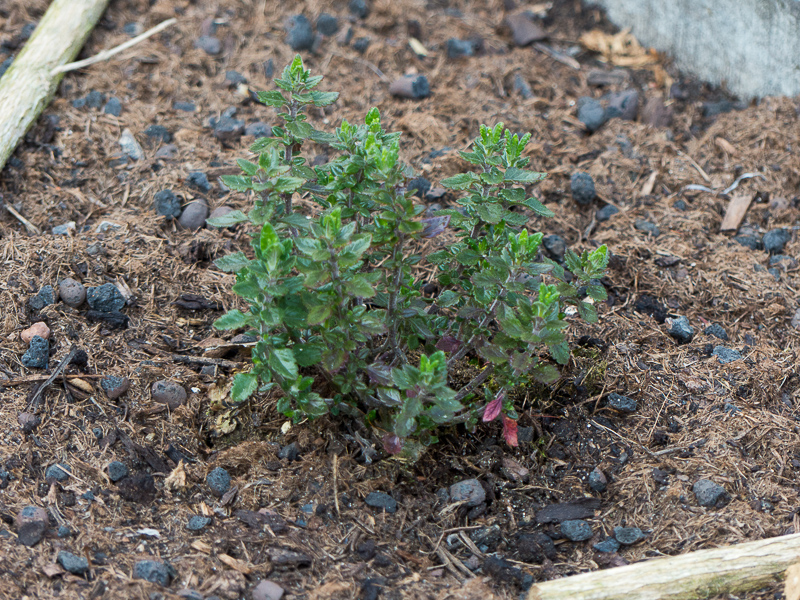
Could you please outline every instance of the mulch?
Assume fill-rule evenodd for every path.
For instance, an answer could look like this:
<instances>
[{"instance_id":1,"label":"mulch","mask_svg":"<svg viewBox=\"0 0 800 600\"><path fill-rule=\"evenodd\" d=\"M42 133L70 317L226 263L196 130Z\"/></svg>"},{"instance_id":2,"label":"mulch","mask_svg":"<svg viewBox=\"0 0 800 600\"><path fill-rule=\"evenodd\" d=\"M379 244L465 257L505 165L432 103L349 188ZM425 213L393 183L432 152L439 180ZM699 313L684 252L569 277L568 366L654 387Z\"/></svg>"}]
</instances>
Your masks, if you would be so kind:
<instances>
[{"instance_id":1,"label":"mulch","mask_svg":"<svg viewBox=\"0 0 800 600\"><path fill-rule=\"evenodd\" d=\"M260 579L270 578L295 598L491 598L518 598L527 575L540 580L672 554L798 532L798 330L790 323L798 307L798 267L767 273L768 254L738 245L719 226L733 194L754 197L738 233L793 228L784 254L798 258L800 107L796 99L766 98L713 117L704 116L704 105L730 96L677 72L665 56L654 65L627 69L628 81L603 89L587 84L588 72L615 68L581 46L578 38L589 29L615 32L599 10L568 0L518 6L542 15L547 50L514 47L504 24L504 2L377 0L365 20L350 18L346 3L249 1L218 6L181 0L113 2L80 56L88 56L129 39L122 26L137 22L144 30L176 15L179 23L111 62L66 75L55 99L0 175L0 197L42 233L32 235L12 213L0 210L0 398L0 466L11 475L0 495L0 597L173 598L181 588L230 599L245 597ZM153 195L170 187L186 202L204 196L211 209L224 205L247 210L248 198L222 190L216 177L234 170L253 138L223 143L213 137L207 121L234 105L239 119L272 123L275 115L225 83L226 70L243 73L251 90L271 89L268 73L282 68L295 54L285 43L284 20L301 11L313 20L325 10L372 43L363 54L331 37L303 56L309 69L326 77L321 88L342 92L335 106L310 114L318 128L361 119L370 107L379 106L388 130L401 131L403 159L434 184L466 168L457 154L476 136L479 124L500 122L531 137L531 166L550 174L537 191L556 218L531 220L531 228L559 235L575 250L607 244L613 254L598 325L574 324L569 333L575 355L555 388L517 390L521 426L533 428L533 440L510 449L493 423L474 432L448 431L414 463L370 452L370 431L332 418L292 425L274 411L274 400L264 396L235 411L223 403L230 376L248 364L246 345L212 356L207 349L231 338L210 328L216 316L241 303L230 291L233 278L213 267L213 259L248 245L246 229L184 231L154 214ZM86 395L58 380L43 396L38 429L25 435L17 421L42 373L22 367L20 332L37 319L49 323L54 367L76 344L89 355L86 370L66 369L95 388ZM115 329L59 302L33 313L27 302L41 287L66 277L94 286L110 282L130 290L127 329ZM601 500L591 521L598 542L620 525L641 527L646 540L610 556L559 538L556 525L536 523L536 512L549 505L590 497ZM669 128L615 118L590 136L576 118L576 100L629 88L664 101L674 110ZM8 51L24 25L41 17L47 1L11 0L0 11L0 42ZM31 549L18 543L13 518L26 505L46 506L53 518L45 539ZM492 493L482 515L440 501L437 490L476 477ZM556 538L556 558L529 564L519 557L518 535L540 530ZM149 558L167 560L179 573L169 589L132 578L134 562ZM679 345L645 308L644 296L669 316L685 315L697 331L691 343ZM406 73L426 74L433 94L422 101L391 98L388 82ZM162 378L180 382L189 393L185 404L173 412L152 401L149 386ZM704 477L724 486L732 501L722 508L700 508L691 486ZM92 89L122 100L121 117L71 105ZM596 182L598 199L587 208L570 198L570 175L588 171ZM112 483L104 469L116 459L153 484L127 489ZM160 159L143 131L155 123L173 132L174 157ZM89 576L72 576L52 567L60 549L89 558ZM146 149L143 160L120 165L118 139L127 127ZM218 499L204 480L216 466L230 472L238 492ZM482 50L470 58L447 59L444 42L451 37L480 40ZM105 374L129 377L130 390L117 401L108 401L97 382ZM395 514L378 513L363 502L372 491L389 492L400 505ZM613 412L604 401L611 391L636 399L639 409L629 416ZM71 465L74 475L62 485L45 482L44 470L57 461ZM410 20L418 21L428 58L415 55L408 43ZM709 353L718 343L742 352L743 359L724 365ZM190 171L206 171L214 189L205 195L186 182ZM220 38L222 53L211 57L194 43L204 33ZM593 492L586 478L598 466L610 480L606 492ZM210 516L213 524L196 534L184 527L192 515ZM516 74L529 84L534 96L524 100L513 88ZM74 220L79 233L54 237L52 227ZM702 333L714 322L727 330L727 343ZM511 568L492 572L485 560L496 552ZM595 211L607 202L621 211L599 223ZM658 224L658 238L636 228L640 219ZM529 474L517 479L502 460L512 459ZM291 442L300 450L294 462L278 455ZM173 109L174 101L196 103L194 114ZM758 173L727 194L721 193L745 173ZM496 526L496 539L481 549L479 542ZM776 597L778 585L752 597ZM57 537L58 525L70 527L72 536ZM104 220L120 226L97 234ZM311 146L309 160L326 151Z\"/></svg>"}]
</instances>

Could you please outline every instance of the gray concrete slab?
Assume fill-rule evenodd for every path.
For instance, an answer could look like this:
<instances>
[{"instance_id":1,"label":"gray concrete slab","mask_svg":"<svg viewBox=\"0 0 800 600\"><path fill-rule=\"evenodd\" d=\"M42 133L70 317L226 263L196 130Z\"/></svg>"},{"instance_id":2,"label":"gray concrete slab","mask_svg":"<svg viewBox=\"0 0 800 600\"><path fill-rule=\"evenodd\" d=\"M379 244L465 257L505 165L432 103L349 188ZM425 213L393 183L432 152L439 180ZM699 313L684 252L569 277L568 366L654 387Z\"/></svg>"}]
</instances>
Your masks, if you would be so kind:
<instances>
[{"instance_id":1,"label":"gray concrete slab","mask_svg":"<svg viewBox=\"0 0 800 600\"><path fill-rule=\"evenodd\" d=\"M712 83L725 85L730 91L744 98L778 95L794 96L800 93L800 0L591 0L591 4L602 6L611 21L621 28L629 28L641 44L671 54L679 68Z\"/></svg>"}]
</instances>

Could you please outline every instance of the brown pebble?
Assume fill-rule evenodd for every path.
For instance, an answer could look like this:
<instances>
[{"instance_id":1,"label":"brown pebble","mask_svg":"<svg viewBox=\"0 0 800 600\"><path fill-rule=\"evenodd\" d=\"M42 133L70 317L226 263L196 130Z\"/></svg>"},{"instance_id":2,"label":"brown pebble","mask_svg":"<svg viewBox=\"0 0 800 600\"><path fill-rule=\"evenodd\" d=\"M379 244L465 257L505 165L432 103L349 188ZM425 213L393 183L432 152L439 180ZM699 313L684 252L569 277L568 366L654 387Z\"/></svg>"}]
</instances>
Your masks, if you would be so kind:
<instances>
[{"instance_id":1,"label":"brown pebble","mask_svg":"<svg viewBox=\"0 0 800 600\"><path fill-rule=\"evenodd\" d=\"M167 405L171 410L175 410L184 404L187 398L186 390L178 383L166 380L155 381L151 388L151 393L153 401Z\"/></svg>"},{"instance_id":2,"label":"brown pebble","mask_svg":"<svg viewBox=\"0 0 800 600\"><path fill-rule=\"evenodd\" d=\"M525 13L517 13L506 18L506 23L511 31L514 44L518 46L525 46L537 41L542 41L548 37L547 33L538 25Z\"/></svg>"},{"instance_id":3,"label":"brown pebble","mask_svg":"<svg viewBox=\"0 0 800 600\"><path fill-rule=\"evenodd\" d=\"M23 432L27 434L32 432L40 423L39 417L31 413L23 412L18 415L18 421L20 425Z\"/></svg>"},{"instance_id":4,"label":"brown pebble","mask_svg":"<svg viewBox=\"0 0 800 600\"><path fill-rule=\"evenodd\" d=\"M26 546L33 546L41 540L49 524L49 518L47 512L42 508L34 506L26 506L16 516L15 523L19 542Z\"/></svg>"},{"instance_id":5,"label":"brown pebble","mask_svg":"<svg viewBox=\"0 0 800 600\"><path fill-rule=\"evenodd\" d=\"M653 97L648 99L642 111L640 117L641 122L658 128L667 127L671 124L673 114L671 107L667 107L659 97Z\"/></svg>"},{"instance_id":6,"label":"brown pebble","mask_svg":"<svg viewBox=\"0 0 800 600\"><path fill-rule=\"evenodd\" d=\"M417 99L428 97L430 94L429 84L427 78L423 75L407 75L397 79L390 84L389 91L394 96L406 98Z\"/></svg>"},{"instance_id":7,"label":"brown pebble","mask_svg":"<svg viewBox=\"0 0 800 600\"><path fill-rule=\"evenodd\" d=\"M45 323L40 321L35 323L30 327L21 332L21 338L24 343L29 344L35 335L48 340L51 332L49 328Z\"/></svg>"}]
</instances>

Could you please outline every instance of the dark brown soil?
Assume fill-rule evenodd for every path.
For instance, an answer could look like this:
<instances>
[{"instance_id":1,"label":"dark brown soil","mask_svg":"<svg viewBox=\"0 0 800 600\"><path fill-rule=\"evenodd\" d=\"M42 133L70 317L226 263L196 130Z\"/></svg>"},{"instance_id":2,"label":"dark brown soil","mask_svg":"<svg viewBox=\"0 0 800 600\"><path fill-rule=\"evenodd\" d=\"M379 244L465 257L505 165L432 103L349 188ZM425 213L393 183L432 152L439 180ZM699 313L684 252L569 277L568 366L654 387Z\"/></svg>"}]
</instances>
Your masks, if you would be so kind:
<instances>
[{"instance_id":1,"label":"dark brown soil","mask_svg":"<svg viewBox=\"0 0 800 600\"><path fill-rule=\"evenodd\" d=\"M520 7L543 13L545 49L512 47L503 1L376 0L366 20L350 19L346 2L251 0L218 4L183 0L114 0L82 53L87 57L129 39L122 26L136 22L145 29L176 15L178 24L112 60L66 76L54 101L0 175L1 199L41 233L31 233L12 213L0 210L0 372L0 465L9 475L0 493L0 596L10 598L172 598L190 588L206 597L247 598L260 579L272 579L292 598L517 598L529 583L661 556L798 532L798 330L790 324L799 304L797 261L776 276L766 271L769 255L740 246L719 229L730 196L719 194L744 173L757 173L729 193L755 197L739 233L799 225L800 137L797 100L769 98L714 117L704 116L704 103L728 98L725 93L680 76L665 59L629 71L628 83L641 97L665 99L675 113L669 128L615 119L590 136L576 118L576 100L607 92L586 84L589 71L613 69L578 43L589 28L614 33L599 11L572 0ZM326 419L289 426L266 396L235 412L224 406L225 386L235 370L247 368L248 352L233 347L220 361L206 351L221 336L210 323L239 300L230 292L232 278L214 267L211 260L247 243L247 231L180 230L154 214L153 195L170 187L186 201L204 195L213 209L224 204L247 209L247 199L221 190L216 177L234 170L253 138L218 142L206 122L234 105L241 120L273 122L274 114L225 84L226 70L238 70L255 90L272 89L265 71L281 69L294 54L285 42L284 20L301 11L313 21L327 11L372 43L363 55L331 37L303 56L308 67L342 96L333 109L311 115L319 128L362 119L368 108L378 105L390 130L402 131L405 160L434 184L466 167L457 155L487 122L532 132L531 165L550 174L538 192L557 217L531 223L580 250L606 243L614 254L606 285L611 295L594 327L575 322L569 334L575 355L554 390L517 390L521 425L531 436L516 449L504 445L498 425L449 431L415 463L385 457L362 425ZM20 331L43 319L52 331L51 370L76 344L88 354L87 368L67 367L88 389L56 379L37 408L41 424L26 435L18 421L43 373L22 367ZM110 281L131 292L128 328L115 329L61 303L31 312L28 298L67 276L93 287ZM576 543L560 538L557 524L538 524L535 513L548 505L586 498L600 501L592 513L593 541ZM8 0L0 8L0 63L26 23L39 19L47 1ZM52 518L44 540L31 548L18 543L14 517L28 504L47 508ZM486 507L474 511L441 501L436 491L472 477L488 492ZM418 101L391 98L387 83L406 72L423 73L431 81L432 97ZM166 560L178 573L168 589L133 578L133 564L142 559ZM591 549L618 525L638 526L646 540L609 555ZM180 382L189 394L185 404L173 412L152 401L149 387L161 378ZM720 508L699 507L691 486L704 477L724 486L732 501ZM599 200L581 208L570 198L569 177L587 170L597 183ZM92 90L121 99L121 117L71 104ZM697 331L692 342L679 346L656 316L685 315ZM129 128L146 150L141 161L115 166L122 131ZM447 59L444 44L449 37L482 39L482 53L460 60ZM174 157L160 159L143 131L156 123L174 134ZM61 549L88 558L91 572L80 578L53 566ZM238 493L216 498L205 481L216 466L228 470ZM128 394L111 402L98 385L105 374L131 378ZM383 514L363 501L373 491L388 492L398 503L397 513ZM637 412L622 416L605 405L611 391L636 399ZM418 21L429 57L419 59L408 46L409 19ZM215 29L223 50L214 58L195 46L195 40ZM73 475L63 484L46 482L45 469L56 462L69 464ZM740 351L743 359L724 365L709 353L718 343ZM187 183L190 171L206 171L214 189L203 195ZM530 533L555 537L555 553L537 556ZM116 459L132 471L125 483L112 483L105 468ZM601 494L588 487L588 474L599 466L609 483ZM213 522L197 535L185 529L192 515L209 515ZM531 86L533 97L525 100L513 89L517 73ZM598 224L594 212L608 202L621 212ZM51 236L52 227L75 220L78 234ZM728 343L702 333L714 322L727 330ZM634 226L640 218L659 225L655 239ZM800 247L794 229L784 254L797 258ZM291 442L300 450L296 461L278 457ZM173 109L175 101L196 103L195 114ZM121 227L97 234L103 220ZM503 557L511 568L498 568L491 556ZM780 597L778 585L758 597Z\"/></svg>"}]
</instances>

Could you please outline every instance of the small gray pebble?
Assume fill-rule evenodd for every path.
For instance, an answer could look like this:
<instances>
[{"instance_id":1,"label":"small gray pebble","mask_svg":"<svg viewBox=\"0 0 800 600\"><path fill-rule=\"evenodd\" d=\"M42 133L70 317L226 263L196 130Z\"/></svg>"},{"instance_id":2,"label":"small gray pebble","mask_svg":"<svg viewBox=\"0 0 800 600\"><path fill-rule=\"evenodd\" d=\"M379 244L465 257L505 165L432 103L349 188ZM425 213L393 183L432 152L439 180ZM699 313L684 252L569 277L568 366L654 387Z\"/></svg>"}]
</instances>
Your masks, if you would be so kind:
<instances>
[{"instance_id":1,"label":"small gray pebble","mask_svg":"<svg viewBox=\"0 0 800 600\"><path fill-rule=\"evenodd\" d=\"M244 135L251 136L258 138L271 136L271 130L270 126L263 122L259 121L260 122L249 123L245 128Z\"/></svg>"},{"instance_id":2,"label":"small gray pebble","mask_svg":"<svg viewBox=\"0 0 800 600\"><path fill-rule=\"evenodd\" d=\"M226 71L225 80L228 85L233 87L247 83L247 78L243 75L237 71L233 70Z\"/></svg>"},{"instance_id":3,"label":"small gray pebble","mask_svg":"<svg viewBox=\"0 0 800 600\"><path fill-rule=\"evenodd\" d=\"M448 58L455 59L466 57L473 56L475 51L474 45L471 41L454 38L449 38L446 43L446 53Z\"/></svg>"},{"instance_id":4,"label":"small gray pebble","mask_svg":"<svg viewBox=\"0 0 800 600\"><path fill-rule=\"evenodd\" d=\"M608 105L604 113L604 118L606 122L612 118L620 118L623 120L632 121L636 119L639 107L639 93L635 90L627 90L617 93L613 93L608 96Z\"/></svg>"},{"instance_id":5,"label":"small gray pebble","mask_svg":"<svg viewBox=\"0 0 800 600\"><path fill-rule=\"evenodd\" d=\"M526 80L520 73L516 73L514 77L513 86L514 91L520 95L524 99L531 99L534 95L532 90L529 84Z\"/></svg>"},{"instance_id":6,"label":"small gray pebble","mask_svg":"<svg viewBox=\"0 0 800 600\"><path fill-rule=\"evenodd\" d=\"M125 129L122 133L119 139L119 144L122 150L130 159L138 161L144 157L144 152L141 146L135 138L130 130Z\"/></svg>"},{"instance_id":7,"label":"small gray pebble","mask_svg":"<svg viewBox=\"0 0 800 600\"><path fill-rule=\"evenodd\" d=\"M232 116L224 115L214 123L213 135L219 140L224 143L228 143L236 141L243 135L246 123L242 120L234 119Z\"/></svg>"},{"instance_id":8,"label":"small gray pebble","mask_svg":"<svg viewBox=\"0 0 800 600\"><path fill-rule=\"evenodd\" d=\"M599 129L606 121L605 111L599 101L589 97L580 97L577 103L578 110L577 115L578 119L584 124L589 132L593 132Z\"/></svg>"},{"instance_id":9,"label":"small gray pebble","mask_svg":"<svg viewBox=\"0 0 800 600\"><path fill-rule=\"evenodd\" d=\"M151 394L153 401L167 405L171 410L175 410L184 404L187 398L187 393L183 386L175 382L166 380L160 380L153 383L151 387Z\"/></svg>"},{"instance_id":10,"label":"small gray pebble","mask_svg":"<svg viewBox=\"0 0 800 600\"><path fill-rule=\"evenodd\" d=\"M712 355L717 357L720 363L727 364L742 359L742 354L736 350L719 345L713 348Z\"/></svg>"},{"instance_id":11,"label":"small gray pebble","mask_svg":"<svg viewBox=\"0 0 800 600\"><path fill-rule=\"evenodd\" d=\"M108 472L109 478L112 482L116 482L124 478L129 474L129 470L127 466L121 462L117 461L112 461L108 466Z\"/></svg>"},{"instance_id":12,"label":"small gray pebble","mask_svg":"<svg viewBox=\"0 0 800 600\"><path fill-rule=\"evenodd\" d=\"M465 502L465 506L472 507L480 505L486 500L486 492L479 480L475 479L468 479L451 485L449 489L450 497L452 502Z\"/></svg>"},{"instance_id":13,"label":"small gray pebble","mask_svg":"<svg viewBox=\"0 0 800 600\"><path fill-rule=\"evenodd\" d=\"M148 139L154 142L158 142L167 144L172 142L173 137L170 131L163 125L154 124L147 127L144 132Z\"/></svg>"},{"instance_id":14,"label":"small gray pebble","mask_svg":"<svg viewBox=\"0 0 800 600\"><path fill-rule=\"evenodd\" d=\"M784 246L788 243L791 238L791 231L780 228L771 230L765 234L762 239L764 250L771 254L778 254L782 253Z\"/></svg>"},{"instance_id":15,"label":"small gray pebble","mask_svg":"<svg viewBox=\"0 0 800 600\"><path fill-rule=\"evenodd\" d=\"M614 528L614 536L619 543L623 545L632 545L637 543L646 537L639 527L622 527L618 526Z\"/></svg>"},{"instance_id":16,"label":"small gray pebble","mask_svg":"<svg viewBox=\"0 0 800 600\"><path fill-rule=\"evenodd\" d=\"M620 412L629 414L636 412L638 406L636 400L616 393L610 393L607 400L608 406Z\"/></svg>"},{"instance_id":17,"label":"small gray pebble","mask_svg":"<svg viewBox=\"0 0 800 600\"><path fill-rule=\"evenodd\" d=\"M590 174L583 172L574 172L570 179L570 184L571 194L574 200L580 205L587 205L591 203L596 196L596 191L594 181Z\"/></svg>"},{"instance_id":18,"label":"small gray pebble","mask_svg":"<svg viewBox=\"0 0 800 600\"><path fill-rule=\"evenodd\" d=\"M744 234L733 237L732 240L754 251L762 250L764 247L761 239L753 235L749 235Z\"/></svg>"},{"instance_id":19,"label":"small gray pebble","mask_svg":"<svg viewBox=\"0 0 800 600\"><path fill-rule=\"evenodd\" d=\"M608 204L600 209L595 213L595 217L598 222L603 222L608 220L615 214L619 213L619 210L615 206Z\"/></svg>"},{"instance_id":20,"label":"small gray pebble","mask_svg":"<svg viewBox=\"0 0 800 600\"><path fill-rule=\"evenodd\" d=\"M706 335L711 335L720 339L727 342L729 338L727 333L721 325L717 324L713 324L705 328L704 333Z\"/></svg>"},{"instance_id":21,"label":"small gray pebble","mask_svg":"<svg viewBox=\"0 0 800 600\"><path fill-rule=\"evenodd\" d=\"M286 39L287 44L295 51L310 50L314 44L314 36L311 23L303 14L292 16L288 21L286 27L287 34Z\"/></svg>"},{"instance_id":22,"label":"small gray pebble","mask_svg":"<svg viewBox=\"0 0 800 600\"><path fill-rule=\"evenodd\" d=\"M567 520L562 522L560 528L562 535L571 541L578 542L589 540L593 534L592 529L588 522L584 520L579 520Z\"/></svg>"},{"instance_id":23,"label":"small gray pebble","mask_svg":"<svg viewBox=\"0 0 800 600\"><path fill-rule=\"evenodd\" d=\"M222 47L221 41L217 38L212 36L199 36L195 42L195 47L202 49L207 55L214 56L220 54Z\"/></svg>"},{"instance_id":24,"label":"small gray pebble","mask_svg":"<svg viewBox=\"0 0 800 600\"><path fill-rule=\"evenodd\" d=\"M38 293L30 298L28 303L30 308L35 311L40 311L46 306L54 304L55 300L55 293L53 287L50 285L46 285L41 288Z\"/></svg>"},{"instance_id":25,"label":"small gray pebble","mask_svg":"<svg viewBox=\"0 0 800 600\"><path fill-rule=\"evenodd\" d=\"M162 562L158 561L145 560L135 563L133 575L135 579L142 579L165 587L169 586L171 581L177 574L174 568Z\"/></svg>"},{"instance_id":26,"label":"small gray pebble","mask_svg":"<svg viewBox=\"0 0 800 600\"><path fill-rule=\"evenodd\" d=\"M71 536L72 534L72 530L67 526L62 525L58 527L57 533L59 538L66 538Z\"/></svg>"},{"instance_id":27,"label":"small gray pebble","mask_svg":"<svg viewBox=\"0 0 800 600\"><path fill-rule=\"evenodd\" d=\"M321 34L327 36L332 36L336 34L339 28L338 19L334 16L323 12L318 16L316 23L317 31Z\"/></svg>"},{"instance_id":28,"label":"small gray pebble","mask_svg":"<svg viewBox=\"0 0 800 600\"><path fill-rule=\"evenodd\" d=\"M172 106L174 110L185 112L194 113L196 110L196 106L194 102L188 101L175 101Z\"/></svg>"},{"instance_id":29,"label":"small gray pebble","mask_svg":"<svg viewBox=\"0 0 800 600\"><path fill-rule=\"evenodd\" d=\"M67 571L75 575L81 576L88 573L89 567L87 558L83 556L79 556L64 550L58 552L57 559L58 564Z\"/></svg>"},{"instance_id":30,"label":"small gray pebble","mask_svg":"<svg viewBox=\"0 0 800 600\"><path fill-rule=\"evenodd\" d=\"M203 227L209 215L209 209L205 199L199 198L186 205L177 222L185 229L195 231Z\"/></svg>"},{"instance_id":31,"label":"small gray pebble","mask_svg":"<svg viewBox=\"0 0 800 600\"><path fill-rule=\"evenodd\" d=\"M119 99L115 97L111 97L105 105L103 111L105 114L109 114L113 116L118 117L121 115L122 105Z\"/></svg>"},{"instance_id":32,"label":"small gray pebble","mask_svg":"<svg viewBox=\"0 0 800 600\"><path fill-rule=\"evenodd\" d=\"M204 172L199 171L195 171L190 173L187 179L188 185L195 188L204 193L208 193L212 188L207 176Z\"/></svg>"},{"instance_id":33,"label":"small gray pebble","mask_svg":"<svg viewBox=\"0 0 800 600\"><path fill-rule=\"evenodd\" d=\"M668 334L678 341L679 344L688 343L692 341L694 334L694 329L690 324L688 320L684 315L677 318L671 319L669 325Z\"/></svg>"},{"instance_id":34,"label":"small gray pebble","mask_svg":"<svg viewBox=\"0 0 800 600\"><path fill-rule=\"evenodd\" d=\"M211 523L212 519L208 517L196 515L189 519L187 525L187 529L190 531L197 532L201 531Z\"/></svg>"},{"instance_id":35,"label":"small gray pebble","mask_svg":"<svg viewBox=\"0 0 800 600\"><path fill-rule=\"evenodd\" d=\"M53 480L59 482L64 482L70 479L69 473L71 473L71 469L69 466L62 463L58 463L48 467L45 473L45 478L48 480Z\"/></svg>"},{"instance_id":36,"label":"small gray pebble","mask_svg":"<svg viewBox=\"0 0 800 600\"><path fill-rule=\"evenodd\" d=\"M65 278L59 282L59 297L63 303L73 308L77 308L85 302L86 298L86 290L83 284L72 278Z\"/></svg>"},{"instance_id":37,"label":"small gray pebble","mask_svg":"<svg viewBox=\"0 0 800 600\"><path fill-rule=\"evenodd\" d=\"M299 458L300 452L299 447L296 442L294 442L282 447L279 452L278 455L279 458L291 462L295 461Z\"/></svg>"},{"instance_id":38,"label":"small gray pebble","mask_svg":"<svg viewBox=\"0 0 800 600\"><path fill-rule=\"evenodd\" d=\"M564 258L567 248L567 242L560 236L553 234L545 236L542 240L542 245L551 258L560 263Z\"/></svg>"},{"instance_id":39,"label":"small gray pebble","mask_svg":"<svg viewBox=\"0 0 800 600\"><path fill-rule=\"evenodd\" d=\"M170 189L164 189L155 194L154 199L154 204L157 215L171 219L179 217L181 213L181 205L180 201Z\"/></svg>"},{"instance_id":40,"label":"small gray pebble","mask_svg":"<svg viewBox=\"0 0 800 600\"><path fill-rule=\"evenodd\" d=\"M76 223L73 221L72 221L53 227L51 231L52 235L68 235L76 230Z\"/></svg>"},{"instance_id":41,"label":"small gray pebble","mask_svg":"<svg viewBox=\"0 0 800 600\"><path fill-rule=\"evenodd\" d=\"M366 504L371 507L381 509L388 513L395 513L397 510L397 503L395 499L383 492L371 492L365 499Z\"/></svg>"},{"instance_id":42,"label":"small gray pebble","mask_svg":"<svg viewBox=\"0 0 800 600\"><path fill-rule=\"evenodd\" d=\"M651 235L654 237L658 237L660 235L660 231L659 227L655 224L651 222L644 219L636 219L634 223L634 227L638 230Z\"/></svg>"},{"instance_id":43,"label":"small gray pebble","mask_svg":"<svg viewBox=\"0 0 800 600\"><path fill-rule=\"evenodd\" d=\"M216 467L206 476L206 482L213 494L219 497L223 496L228 490L231 484L231 478L227 471L220 467Z\"/></svg>"},{"instance_id":44,"label":"small gray pebble","mask_svg":"<svg viewBox=\"0 0 800 600\"><path fill-rule=\"evenodd\" d=\"M591 489L597 492L603 492L607 487L607 479L605 475L602 470L598 466L588 475L588 482Z\"/></svg>"},{"instance_id":45,"label":"small gray pebble","mask_svg":"<svg viewBox=\"0 0 800 600\"><path fill-rule=\"evenodd\" d=\"M707 479L701 479L694 484L692 490L698 502L701 506L708 507L722 508L731 500L730 496L723 487Z\"/></svg>"},{"instance_id":46,"label":"small gray pebble","mask_svg":"<svg viewBox=\"0 0 800 600\"><path fill-rule=\"evenodd\" d=\"M370 37L358 37L353 43L353 47L359 54L364 54L368 48L371 42Z\"/></svg>"},{"instance_id":47,"label":"small gray pebble","mask_svg":"<svg viewBox=\"0 0 800 600\"><path fill-rule=\"evenodd\" d=\"M41 422L40 418L36 415L32 413L28 412L23 412L18 415L18 422L20 425L23 432L27 434L33 431L38 427Z\"/></svg>"},{"instance_id":48,"label":"small gray pebble","mask_svg":"<svg viewBox=\"0 0 800 600\"><path fill-rule=\"evenodd\" d=\"M125 305L126 301L115 285L111 283L107 283L100 286L87 288L87 301L90 307L94 310L105 313L119 312Z\"/></svg>"},{"instance_id":49,"label":"small gray pebble","mask_svg":"<svg viewBox=\"0 0 800 600\"><path fill-rule=\"evenodd\" d=\"M620 544L617 540L612 537L609 537L604 540L593 545L593 549L599 552L604 553L612 553L617 552L620 548Z\"/></svg>"},{"instance_id":50,"label":"small gray pebble","mask_svg":"<svg viewBox=\"0 0 800 600\"><path fill-rule=\"evenodd\" d=\"M36 334L31 340L28 349L23 355L21 359L22 364L28 368L46 368L49 360L49 341Z\"/></svg>"}]
</instances>

